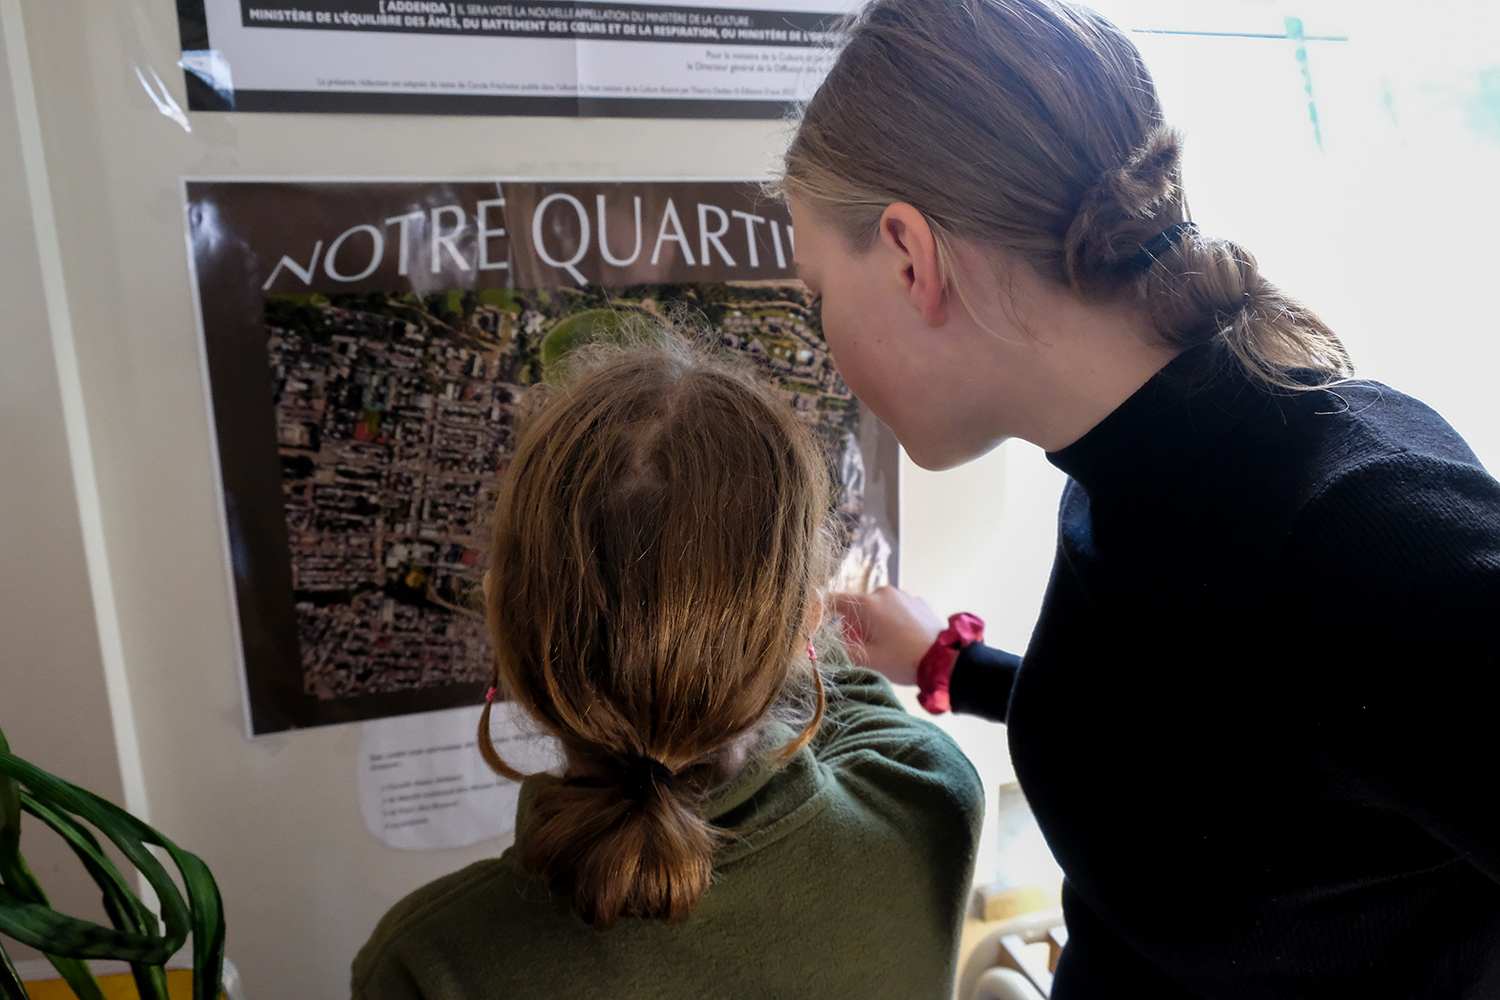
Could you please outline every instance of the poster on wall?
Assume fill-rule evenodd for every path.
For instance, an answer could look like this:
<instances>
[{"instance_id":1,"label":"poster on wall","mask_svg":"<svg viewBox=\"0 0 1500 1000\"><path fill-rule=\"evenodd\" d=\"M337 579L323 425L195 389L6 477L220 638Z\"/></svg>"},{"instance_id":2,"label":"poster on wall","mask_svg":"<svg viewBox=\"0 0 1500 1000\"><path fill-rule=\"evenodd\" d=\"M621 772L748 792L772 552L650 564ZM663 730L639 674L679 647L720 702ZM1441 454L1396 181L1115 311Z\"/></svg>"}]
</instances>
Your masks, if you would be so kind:
<instances>
[{"instance_id":1,"label":"poster on wall","mask_svg":"<svg viewBox=\"0 0 1500 1000\"><path fill-rule=\"evenodd\" d=\"M502 3L443 0L177 0L189 110L214 111L523 115L704 118L778 118L811 94L831 64L834 23L853 0L699 0L698 5L547 0Z\"/></svg>"},{"instance_id":2,"label":"poster on wall","mask_svg":"<svg viewBox=\"0 0 1500 1000\"><path fill-rule=\"evenodd\" d=\"M893 436L855 400L830 362L815 303L794 275L794 233L787 211L752 182L317 182L190 180L185 183L187 232L222 484L227 546L238 609L249 732L255 734L475 704L485 689L491 661L479 601L487 549L484 522L513 447L516 403L573 347L617 329L623 316L689 317L708 338L763 370L793 408L818 429L840 490L833 512L849 544L833 587L858 591L895 581L897 448Z\"/></svg>"}]
</instances>

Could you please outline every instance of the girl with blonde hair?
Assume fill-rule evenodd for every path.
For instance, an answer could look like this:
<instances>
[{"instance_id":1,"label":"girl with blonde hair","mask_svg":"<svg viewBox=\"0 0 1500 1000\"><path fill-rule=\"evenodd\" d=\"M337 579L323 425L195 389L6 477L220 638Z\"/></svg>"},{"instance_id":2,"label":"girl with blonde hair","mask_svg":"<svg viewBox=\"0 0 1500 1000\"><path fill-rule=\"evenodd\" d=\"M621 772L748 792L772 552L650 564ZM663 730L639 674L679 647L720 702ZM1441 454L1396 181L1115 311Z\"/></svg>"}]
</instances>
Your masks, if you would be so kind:
<instances>
[{"instance_id":1,"label":"girl with blonde hair","mask_svg":"<svg viewBox=\"0 0 1500 1000\"><path fill-rule=\"evenodd\" d=\"M985 646L978 618L956 614L945 626L917 597L894 590L837 601L866 663L919 689L923 704L1003 720L1019 779L1062 869L1069 938L1056 973L1053 1000L1112 998L1500 997L1500 826L1491 793L1500 760L1493 719L1500 689L1500 487L1454 430L1422 403L1376 383L1355 381L1341 341L1314 313L1263 277L1249 251L1192 223L1180 175L1180 137L1164 119L1151 77L1128 36L1095 12L1064 0L876 0L856 18L832 70L807 107L784 164L800 274L822 298L824 331L843 377L925 468L948 469L1015 437L1037 444L1067 476L1053 577L1024 657Z\"/></svg>"},{"instance_id":2,"label":"girl with blonde hair","mask_svg":"<svg viewBox=\"0 0 1500 1000\"><path fill-rule=\"evenodd\" d=\"M415 891L385 917L353 964L353 995L361 1000L503 998L868 997L947 999L983 805L977 776L953 742L932 724L907 716L879 675L850 665L835 640L821 639L822 585L832 570L826 521L833 492L815 435L783 402L744 370L669 339L586 353L570 381L533 397L495 508L486 601L499 689L562 745L564 773L523 776L490 745L488 705L480 726L480 749L497 773L524 781L514 848Z\"/></svg>"}]
</instances>

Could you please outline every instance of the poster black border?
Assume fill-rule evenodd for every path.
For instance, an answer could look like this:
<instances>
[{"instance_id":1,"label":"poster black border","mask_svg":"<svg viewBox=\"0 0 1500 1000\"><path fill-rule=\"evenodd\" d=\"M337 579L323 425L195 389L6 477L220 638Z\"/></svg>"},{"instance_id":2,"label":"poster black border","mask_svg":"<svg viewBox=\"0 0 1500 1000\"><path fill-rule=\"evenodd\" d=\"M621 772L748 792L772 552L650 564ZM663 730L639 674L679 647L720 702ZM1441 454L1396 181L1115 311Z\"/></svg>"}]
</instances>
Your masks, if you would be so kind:
<instances>
[{"instance_id":1,"label":"poster black border","mask_svg":"<svg viewBox=\"0 0 1500 1000\"><path fill-rule=\"evenodd\" d=\"M210 49L205 4L205 0L176 0L181 49L185 51Z\"/></svg>"},{"instance_id":2,"label":"poster black border","mask_svg":"<svg viewBox=\"0 0 1500 1000\"><path fill-rule=\"evenodd\" d=\"M787 117L795 107L791 102L694 99L596 98L455 94L359 93L327 91L236 90L232 107L205 85L188 90L189 111L234 111L258 113L300 113L536 117L697 119L712 120L771 120Z\"/></svg>"}]
</instances>

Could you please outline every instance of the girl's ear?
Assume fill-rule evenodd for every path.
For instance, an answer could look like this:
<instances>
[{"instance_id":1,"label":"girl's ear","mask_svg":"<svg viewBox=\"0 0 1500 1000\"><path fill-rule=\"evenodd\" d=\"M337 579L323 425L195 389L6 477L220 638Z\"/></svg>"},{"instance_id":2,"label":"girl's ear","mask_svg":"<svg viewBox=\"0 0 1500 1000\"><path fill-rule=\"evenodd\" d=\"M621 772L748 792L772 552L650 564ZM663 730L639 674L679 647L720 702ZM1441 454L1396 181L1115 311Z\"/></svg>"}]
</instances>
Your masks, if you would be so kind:
<instances>
[{"instance_id":1,"label":"girl's ear","mask_svg":"<svg viewBox=\"0 0 1500 1000\"><path fill-rule=\"evenodd\" d=\"M920 211L908 203L898 202L888 206L881 216L879 230L881 246L888 256L907 295L928 326L942 326L947 321L946 283L935 237L930 225Z\"/></svg>"},{"instance_id":2,"label":"girl's ear","mask_svg":"<svg viewBox=\"0 0 1500 1000\"><path fill-rule=\"evenodd\" d=\"M803 634L809 638L823 625L826 606L824 596L820 590L815 589L810 592L803 624Z\"/></svg>"}]
</instances>

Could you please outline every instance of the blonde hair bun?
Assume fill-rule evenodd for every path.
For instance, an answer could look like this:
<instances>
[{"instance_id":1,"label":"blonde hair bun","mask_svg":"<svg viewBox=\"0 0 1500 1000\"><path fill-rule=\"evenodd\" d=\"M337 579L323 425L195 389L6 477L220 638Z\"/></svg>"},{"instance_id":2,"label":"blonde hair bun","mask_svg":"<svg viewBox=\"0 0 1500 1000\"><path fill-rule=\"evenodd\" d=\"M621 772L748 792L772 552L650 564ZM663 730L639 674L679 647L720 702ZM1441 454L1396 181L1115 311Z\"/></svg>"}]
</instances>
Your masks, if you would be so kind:
<instances>
[{"instance_id":1,"label":"blonde hair bun","mask_svg":"<svg viewBox=\"0 0 1500 1000\"><path fill-rule=\"evenodd\" d=\"M1181 202L1181 134L1170 126L1158 125L1122 165L1106 171L1085 194L1063 241L1067 276L1075 284L1086 288L1097 284L1097 275L1110 275L1135 258L1145 244L1170 225L1184 220L1185 208Z\"/></svg>"}]
</instances>

